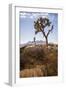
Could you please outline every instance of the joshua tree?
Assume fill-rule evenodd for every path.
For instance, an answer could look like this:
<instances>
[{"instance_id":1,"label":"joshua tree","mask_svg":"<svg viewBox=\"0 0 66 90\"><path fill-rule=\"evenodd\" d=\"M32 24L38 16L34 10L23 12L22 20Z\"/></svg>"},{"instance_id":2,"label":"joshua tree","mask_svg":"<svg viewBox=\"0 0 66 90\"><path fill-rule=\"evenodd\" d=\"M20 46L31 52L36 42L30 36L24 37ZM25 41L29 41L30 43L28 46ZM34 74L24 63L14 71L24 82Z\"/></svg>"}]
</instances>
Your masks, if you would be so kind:
<instances>
[{"instance_id":1,"label":"joshua tree","mask_svg":"<svg viewBox=\"0 0 66 90\"><path fill-rule=\"evenodd\" d=\"M53 29L53 26L50 21L49 18L43 18L41 17L39 18L35 21L34 22L35 34L39 33L37 32L42 32L42 33L46 40L46 46L48 46L48 36ZM45 30L46 26L47 28L45 32ZM52 28L49 28L50 27Z\"/></svg>"}]
</instances>

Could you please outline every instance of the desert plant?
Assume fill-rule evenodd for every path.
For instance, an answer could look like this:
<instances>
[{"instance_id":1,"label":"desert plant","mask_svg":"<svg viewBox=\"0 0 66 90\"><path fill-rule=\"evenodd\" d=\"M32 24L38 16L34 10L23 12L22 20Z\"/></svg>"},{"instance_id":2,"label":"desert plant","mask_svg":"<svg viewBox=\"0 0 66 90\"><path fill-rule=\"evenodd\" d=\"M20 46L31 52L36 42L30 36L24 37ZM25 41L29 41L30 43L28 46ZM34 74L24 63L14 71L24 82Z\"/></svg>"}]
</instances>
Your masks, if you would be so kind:
<instances>
[{"instance_id":1,"label":"desert plant","mask_svg":"<svg viewBox=\"0 0 66 90\"><path fill-rule=\"evenodd\" d=\"M42 32L42 33L46 40L46 46L48 46L48 36L53 29L53 25L51 25L51 23L49 19L50 18L43 18L41 17L39 18L35 21L34 22L35 34L39 33L37 32ZM45 28L48 27L47 32L46 34ZM51 27L50 29L48 28Z\"/></svg>"}]
</instances>

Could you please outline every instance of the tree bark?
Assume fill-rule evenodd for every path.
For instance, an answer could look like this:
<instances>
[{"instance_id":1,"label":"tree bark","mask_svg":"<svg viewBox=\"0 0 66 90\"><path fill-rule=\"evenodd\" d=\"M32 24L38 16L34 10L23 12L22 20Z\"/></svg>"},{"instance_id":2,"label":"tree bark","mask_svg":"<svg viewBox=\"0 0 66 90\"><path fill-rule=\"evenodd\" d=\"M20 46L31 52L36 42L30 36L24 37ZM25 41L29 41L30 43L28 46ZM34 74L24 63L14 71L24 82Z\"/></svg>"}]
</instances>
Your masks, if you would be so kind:
<instances>
[{"instance_id":1,"label":"tree bark","mask_svg":"<svg viewBox=\"0 0 66 90\"><path fill-rule=\"evenodd\" d=\"M48 48L48 34L47 36L43 30L42 31L44 38L45 36L46 41L46 45Z\"/></svg>"},{"instance_id":2,"label":"tree bark","mask_svg":"<svg viewBox=\"0 0 66 90\"><path fill-rule=\"evenodd\" d=\"M46 45L48 48L48 39L49 38L45 37L46 41Z\"/></svg>"}]
</instances>

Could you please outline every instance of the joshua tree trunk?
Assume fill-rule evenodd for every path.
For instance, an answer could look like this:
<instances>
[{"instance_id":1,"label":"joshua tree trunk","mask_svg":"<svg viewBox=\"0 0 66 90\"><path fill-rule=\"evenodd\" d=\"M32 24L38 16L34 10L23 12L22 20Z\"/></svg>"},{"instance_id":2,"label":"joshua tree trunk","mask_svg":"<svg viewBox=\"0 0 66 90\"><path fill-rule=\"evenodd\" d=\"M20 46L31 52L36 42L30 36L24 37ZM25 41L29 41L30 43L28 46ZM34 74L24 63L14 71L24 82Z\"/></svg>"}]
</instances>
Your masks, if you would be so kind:
<instances>
[{"instance_id":1,"label":"joshua tree trunk","mask_svg":"<svg viewBox=\"0 0 66 90\"><path fill-rule=\"evenodd\" d=\"M48 34L47 36L43 30L42 31L44 38L45 36L46 41L46 45L48 48Z\"/></svg>"},{"instance_id":2,"label":"joshua tree trunk","mask_svg":"<svg viewBox=\"0 0 66 90\"><path fill-rule=\"evenodd\" d=\"M46 41L46 45L48 48L48 37L45 37Z\"/></svg>"}]
</instances>

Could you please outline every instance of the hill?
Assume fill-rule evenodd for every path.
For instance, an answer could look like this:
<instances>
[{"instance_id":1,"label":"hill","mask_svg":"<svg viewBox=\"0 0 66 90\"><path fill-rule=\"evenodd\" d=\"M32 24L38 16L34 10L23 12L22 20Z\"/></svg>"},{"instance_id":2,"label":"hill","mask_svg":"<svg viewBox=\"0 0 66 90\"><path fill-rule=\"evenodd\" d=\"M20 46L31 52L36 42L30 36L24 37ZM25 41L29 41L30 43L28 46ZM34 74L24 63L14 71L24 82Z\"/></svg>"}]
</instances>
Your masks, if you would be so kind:
<instances>
[{"instance_id":1,"label":"hill","mask_svg":"<svg viewBox=\"0 0 66 90\"><path fill-rule=\"evenodd\" d=\"M34 45L36 44L37 45L42 45L46 44L45 41L40 40L40 42L38 39L37 41L33 42L35 41L30 41L26 43L22 44L20 44L20 49L22 47Z\"/></svg>"},{"instance_id":2,"label":"hill","mask_svg":"<svg viewBox=\"0 0 66 90\"><path fill-rule=\"evenodd\" d=\"M41 44L35 44L37 45L30 43L32 44L28 44L24 46L26 47L21 47L20 50L20 77L32 77L47 76L57 76L58 74L58 59L57 61L58 53L58 45L54 44L49 44L47 49L46 46L46 45L39 43Z\"/></svg>"}]
</instances>

